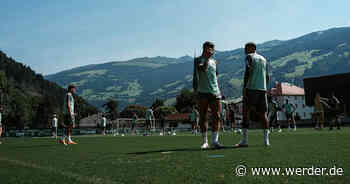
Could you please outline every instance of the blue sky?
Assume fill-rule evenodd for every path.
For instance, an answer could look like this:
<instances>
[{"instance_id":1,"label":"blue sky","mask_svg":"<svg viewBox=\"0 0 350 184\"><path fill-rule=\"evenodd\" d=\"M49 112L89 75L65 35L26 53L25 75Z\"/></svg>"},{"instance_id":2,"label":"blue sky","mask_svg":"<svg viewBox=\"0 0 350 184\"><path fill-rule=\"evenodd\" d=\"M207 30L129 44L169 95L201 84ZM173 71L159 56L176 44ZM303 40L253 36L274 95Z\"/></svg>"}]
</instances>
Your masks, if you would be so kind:
<instances>
[{"instance_id":1,"label":"blue sky","mask_svg":"<svg viewBox=\"0 0 350 184\"><path fill-rule=\"evenodd\" d=\"M333 1L329 0L296 0L292 1L284 0L247 0L243 1L225 0L216 1L212 0L107 0L76 0L72 1L52 0L2 0L0 10L0 49L12 58L29 66L37 72L44 74L50 74L82 65L102 63L110 61L118 61L147 56L158 56L179 57L187 54L192 56L195 49L199 51L203 41L210 40L214 42L217 50L232 50L240 47L248 41L254 41L258 43L275 39L285 40L297 37L310 32L336 27L350 26L350 1L346 0Z\"/></svg>"}]
</instances>

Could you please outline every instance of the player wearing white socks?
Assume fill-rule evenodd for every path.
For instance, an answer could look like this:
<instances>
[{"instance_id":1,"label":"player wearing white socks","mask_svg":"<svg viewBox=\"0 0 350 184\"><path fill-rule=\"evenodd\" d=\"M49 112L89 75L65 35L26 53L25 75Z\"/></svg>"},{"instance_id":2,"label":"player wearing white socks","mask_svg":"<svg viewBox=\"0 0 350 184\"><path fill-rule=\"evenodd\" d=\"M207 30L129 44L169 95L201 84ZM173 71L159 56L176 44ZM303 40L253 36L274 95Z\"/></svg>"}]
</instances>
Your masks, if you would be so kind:
<instances>
[{"instance_id":1,"label":"player wearing white socks","mask_svg":"<svg viewBox=\"0 0 350 184\"><path fill-rule=\"evenodd\" d=\"M55 114L53 115L52 126L52 134L54 138L57 138L57 121L58 123L57 115Z\"/></svg>"},{"instance_id":2,"label":"player wearing white socks","mask_svg":"<svg viewBox=\"0 0 350 184\"><path fill-rule=\"evenodd\" d=\"M103 131L103 135L106 135L106 132L107 120L104 114L102 117L102 123Z\"/></svg>"},{"instance_id":3,"label":"player wearing white socks","mask_svg":"<svg viewBox=\"0 0 350 184\"><path fill-rule=\"evenodd\" d=\"M71 136L72 129L75 128L75 123L74 104L75 106L73 94L76 92L76 87L73 85L69 85L68 89L68 93L66 95L64 102L64 115L65 117L63 123L62 121L62 126L63 126L65 130L61 140L60 141L61 143L65 145L70 144L77 144L76 142L72 141Z\"/></svg>"},{"instance_id":4,"label":"player wearing white socks","mask_svg":"<svg viewBox=\"0 0 350 184\"><path fill-rule=\"evenodd\" d=\"M225 101L226 97L224 96L222 96L221 105L221 127L223 132L225 132L225 128L224 128L226 121L227 114L226 109L227 109Z\"/></svg>"},{"instance_id":5,"label":"player wearing white socks","mask_svg":"<svg viewBox=\"0 0 350 184\"><path fill-rule=\"evenodd\" d=\"M270 146L269 139L269 123L267 117L268 106L267 103L267 93L266 95L267 88L267 84L269 79L268 68L268 63L264 57L256 53L256 43L248 43L245 45L246 61L246 67L244 76L243 99L243 117L242 128L243 138L240 143L235 145L237 147L248 147L248 131L250 116L254 109L258 116L260 121L263 122L264 128L264 142L266 146Z\"/></svg>"},{"instance_id":6,"label":"player wearing white socks","mask_svg":"<svg viewBox=\"0 0 350 184\"><path fill-rule=\"evenodd\" d=\"M197 117L198 115L195 108L193 106L192 111L190 114L190 120L192 124L192 134L195 134L196 136L197 132L197 122L198 124L197 120Z\"/></svg>"},{"instance_id":7,"label":"player wearing white socks","mask_svg":"<svg viewBox=\"0 0 350 184\"><path fill-rule=\"evenodd\" d=\"M200 130L199 129L199 120L200 118L198 110L196 108L194 109L195 117L195 135L197 135L198 134Z\"/></svg>"},{"instance_id":8,"label":"player wearing white socks","mask_svg":"<svg viewBox=\"0 0 350 184\"><path fill-rule=\"evenodd\" d=\"M213 116L212 129L212 142L211 147L216 148L221 148L222 146L219 142L219 131L221 111L221 106L220 101L221 97L221 93L219 88L218 79L217 61L212 58L214 51L214 44L210 42L205 42L203 45L203 51L201 56L194 59L193 85L194 91L198 92L199 98L200 120L200 124L203 141L201 147L203 149L209 148L207 132L207 118L208 108L212 109L211 110L211 115Z\"/></svg>"},{"instance_id":9,"label":"player wearing white socks","mask_svg":"<svg viewBox=\"0 0 350 184\"><path fill-rule=\"evenodd\" d=\"M152 109L150 106L150 108L146 110L146 122L145 131L145 135L146 135L150 134L152 126L152 122L154 119L154 114Z\"/></svg>"},{"instance_id":10,"label":"player wearing white socks","mask_svg":"<svg viewBox=\"0 0 350 184\"><path fill-rule=\"evenodd\" d=\"M290 132L291 128L290 126L291 122L294 124L294 131L296 131L296 125L295 116L296 106L294 104L290 103L289 102L287 98L286 100L286 104L284 105L286 116L288 123L288 129Z\"/></svg>"},{"instance_id":11,"label":"player wearing white socks","mask_svg":"<svg viewBox=\"0 0 350 184\"><path fill-rule=\"evenodd\" d=\"M132 134L135 134L136 136L136 125L138 117L137 116L136 112L133 112L132 121Z\"/></svg>"}]
</instances>

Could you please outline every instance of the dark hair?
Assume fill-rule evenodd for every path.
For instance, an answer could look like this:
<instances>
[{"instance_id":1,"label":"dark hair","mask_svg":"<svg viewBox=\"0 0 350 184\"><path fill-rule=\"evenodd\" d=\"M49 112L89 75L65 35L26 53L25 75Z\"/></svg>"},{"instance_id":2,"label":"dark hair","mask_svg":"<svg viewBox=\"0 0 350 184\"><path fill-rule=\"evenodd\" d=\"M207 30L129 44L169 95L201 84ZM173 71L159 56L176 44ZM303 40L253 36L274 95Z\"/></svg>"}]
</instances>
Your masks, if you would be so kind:
<instances>
[{"instance_id":1,"label":"dark hair","mask_svg":"<svg viewBox=\"0 0 350 184\"><path fill-rule=\"evenodd\" d=\"M76 88L75 85L72 84L68 86L68 91L71 91L71 89L75 89Z\"/></svg>"},{"instance_id":2,"label":"dark hair","mask_svg":"<svg viewBox=\"0 0 350 184\"><path fill-rule=\"evenodd\" d=\"M255 51L256 49L256 44L253 42L249 42L245 44L245 48L252 47L253 47Z\"/></svg>"},{"instance_id":3,"label":"dark hair","mask_svg":"<svg viewBox=\"0 0 350 184\"><path fill-rule=\"evenodd\" d=\"M208 48L213 48L215 46L214 43L210 42L211 41L206 41L203 45L203 49L207 48L210 47Z\"/></svg>"}]
</instances>

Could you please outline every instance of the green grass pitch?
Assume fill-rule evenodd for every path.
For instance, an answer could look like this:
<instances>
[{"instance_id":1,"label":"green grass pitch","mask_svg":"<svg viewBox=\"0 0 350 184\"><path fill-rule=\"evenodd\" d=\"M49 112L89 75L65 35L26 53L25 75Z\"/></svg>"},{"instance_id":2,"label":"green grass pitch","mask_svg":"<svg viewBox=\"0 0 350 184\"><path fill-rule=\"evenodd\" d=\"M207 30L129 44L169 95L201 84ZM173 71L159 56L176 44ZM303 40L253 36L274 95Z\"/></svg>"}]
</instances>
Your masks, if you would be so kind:
<instances>
[{"instance_id":1,"label":"green grass pitch","mask_svg":"<svg viewBox=\"0 0 350 184\"><path fill-rule=\"evenodd\" d=\"M332 183L337 184L350 182L350 128L346 128L339 131L317 131L310 129L299 129L295 132L289 132L285 130L281 133L272 133L270 137L271 147L263 147L263 135L262 130L253 130L249 132L249 148L228 148L217 150L200 151L201 137L188 134L180 134L176 136L127 136L123 137L101 136L73 137L80 144L67 146L60 145L52 138L12 138L2 139L3 143L0 147L0 184L10 183L51 184L59 183L68 184L76 183L80 184L95 183L101 184L106 183L198 183L251 183L282 184L299 183L311 184ZM290 168L303 168L318 167L331 168L335 166L343 169L343 176L253 176L248 171L247 176L237 176L235 170L236 166L242 164L249 169L254 167ZM241 137L230 132L225 134L220 137L225 146L231 146L239 141Z\"/></svg>"}]
</instances>

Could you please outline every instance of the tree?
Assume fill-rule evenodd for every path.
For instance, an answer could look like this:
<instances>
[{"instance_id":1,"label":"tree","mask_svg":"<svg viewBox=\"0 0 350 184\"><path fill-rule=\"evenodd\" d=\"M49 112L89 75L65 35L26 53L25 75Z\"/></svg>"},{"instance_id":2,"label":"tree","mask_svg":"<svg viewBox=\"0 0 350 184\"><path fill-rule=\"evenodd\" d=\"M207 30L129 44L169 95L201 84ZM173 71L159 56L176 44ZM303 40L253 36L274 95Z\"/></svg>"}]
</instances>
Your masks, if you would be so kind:
<instances>
[{"instance_id":1,"label":"tree","mask_svg":"<svg viewBox=\"0 0 350 184\"><path fill-rule=\"evenodd\" d=\"M175 107L171 106L161 106L159 107L154 110L154 114L156 118L161 118L161 116L166 117L170 114L174 114L178 112L177 111Z\"/></svg>"},{"instance_id":2,"label":"tree","mask_svg":"<svg viewBox=\"0 0 350 184\"><path fill-rule=\"evenodd\" d=\"M76 108L75 109L77 126L79 127L79 124L80 120L84 118L84 117L88 117L89 115L96 114L99 112L97 108L88 104L84 99L78 96L76 96L74 97L76 104L75 103Z\"/></svg>"},{"instance_id":3,"label":"tree","mask_svg":"<svg viewBox=\"0 0 350 184\"><path fill-rule=\"evenodd\" d=\"M53 113L57 113L59 117L63 117L62 112L65 95L67 91L56 84L45 80L41 74L37 74L27 66L12 59L8 57L4 53L0 51L0 104L4 106L3 119L4 125L21 129L25 127L41 128L46 127L51 118ZM77 111L78 117L86 116L92 112L97 112L97 108L90 105L83 99L80 97L76 97Z\"/></svg>"},{"instance_id":4,"label":"tree","mask_svg":"<svg viewBox=\"0 0 350 184\"><path fill-rule=\"evenodd\" d=\"M152 109L155 109L159 107L164 106L164 102L165 104L164 100L162 100L158 98L156 98L156 99L151 106Z\"/></svg>"},{"instance_id":5,"label":"tree","mask_svg":"<svg viewBox=\"0 0 350 184\"><path fill-rule=\"evenodd\" d=\"M138 117L145 117L145 115L147 107L146 107L139 105L128 105L130 106L125 107L121 113L120 114L121 117L124 118L132 118L134 112L136 113Z\"/></svg>"},{"instance_id":6,"label":"tree","mask_svg":"<svg viewBox=\"0 0 350 184\"><path fill-rule=\"evenodd\" d=\"M47 126L50 114L52 116L53 112L52 114L53 105L47 96L44 96L40 101L37 107L36 112L35 120L32 125L35 128L43 128L46 126Z\"/></svg>"},{"instance_id":7,"label":"tree","mask_svg":"<svg viewBox=\"0 0 350 184\"><path fill-rule=\"evenodd\" d=\"M2 105L4 104L4 100L5 96L8 92L8 86L7 79L6 75L4 71L0 71L0 96L1 94L0 99L0 104Z\"/></svg>"},{"instance_id":8,"label":"tree","mask_svg":"<svg viewBox=\"0 0 350 184\"><path fill-rule=\"evenodd\" d=\"M182 112L182 113L186 112L190 112L193 106L197 104L198 103L197 96L194 92L191 91L186 89L182 89L180 93L176 98L176 102L175 107L178 112Z\"/></svg>"},{"instance_id":9,"label":"tree","mask_svg":"<svg viewBox=\"0 0 350 184\"><path fill-rule=\"evenodd\" d=\"M115 120L117 118L118 114L118 112L119 102L115 100L111 99L109 99L107 103L103 104L102 108L103 107L104 107L108 113L109 117L111 120Z\"/></svg>"}]
</instances>

